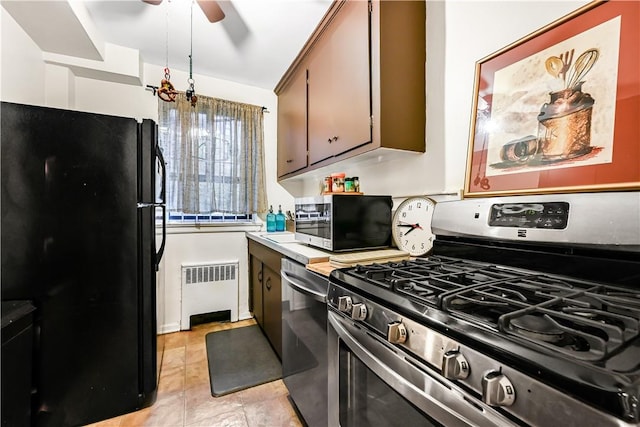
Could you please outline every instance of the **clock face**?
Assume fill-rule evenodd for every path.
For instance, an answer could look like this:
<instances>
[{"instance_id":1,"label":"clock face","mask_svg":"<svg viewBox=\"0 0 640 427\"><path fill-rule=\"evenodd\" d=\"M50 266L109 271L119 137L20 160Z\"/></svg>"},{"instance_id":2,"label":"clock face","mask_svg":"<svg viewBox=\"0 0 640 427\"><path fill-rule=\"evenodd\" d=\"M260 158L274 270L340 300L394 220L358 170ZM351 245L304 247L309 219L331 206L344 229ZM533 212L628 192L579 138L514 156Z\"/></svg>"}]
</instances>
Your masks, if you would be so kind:
<instances>
[{"instance_id":1,"label":"clock face","mask_svg":"<svg viewBox=\"0 0 640 427\"><path fill-rule=\"evenodd\" d=\"M396 210L393 217L392 224L392 232L394 240L398 248L408 252L412 256L420 256L425 254L430 251L433 245L433 241L435 237L431 229L431 223L435 202L425 197L411 197L402 202Z\"/></svg>"}]
</instances>

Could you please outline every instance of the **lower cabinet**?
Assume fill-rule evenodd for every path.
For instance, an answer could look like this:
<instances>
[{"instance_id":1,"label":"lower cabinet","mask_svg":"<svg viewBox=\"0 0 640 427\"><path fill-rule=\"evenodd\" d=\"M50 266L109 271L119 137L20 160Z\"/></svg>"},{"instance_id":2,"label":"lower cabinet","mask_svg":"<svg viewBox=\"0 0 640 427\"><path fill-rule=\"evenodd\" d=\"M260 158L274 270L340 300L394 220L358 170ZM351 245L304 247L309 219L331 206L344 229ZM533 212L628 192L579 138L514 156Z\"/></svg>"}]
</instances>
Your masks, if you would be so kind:
<instances>
[{"instance_id":1,"label":"lower cabinet","mask_svg":"<svg viewBox=\"0 0 640 427\"><path fill-rule=\"evenodd\" d=\"M280 268L275 271L263 263L263 312L264 318L263 329L279 357L282 358L282 316L281 287Z\"/></svg>"},{"instance_id":2,"label":"lower cabinet","mask_svg":"<svg viewBox=\"0 0 640 427\"><path fill-rule=\"evenodd\" d=\"M250 307L257 322L267 337L278 356L282 358L282 318L281 287L280 268L282 256L280 253L249 239L248 243L249 249L250 275L249 282L251 286L250 294L251 296Z\"/></svg>"},{"instance_id":3,"label":"lower cabinet","mask_svg":"<svg viewBox=\"0 0 640 427\"><path fill-rule=\"evenodd\" d=\"M257 257L253 255L250 255L250 285L251 289L250 293L251 297L250 308L258 324L262 327L264 323L263 308L262 302L263 296L262 284L263 282L263 269L261 260Z\"/></svg>"}]
</instances>

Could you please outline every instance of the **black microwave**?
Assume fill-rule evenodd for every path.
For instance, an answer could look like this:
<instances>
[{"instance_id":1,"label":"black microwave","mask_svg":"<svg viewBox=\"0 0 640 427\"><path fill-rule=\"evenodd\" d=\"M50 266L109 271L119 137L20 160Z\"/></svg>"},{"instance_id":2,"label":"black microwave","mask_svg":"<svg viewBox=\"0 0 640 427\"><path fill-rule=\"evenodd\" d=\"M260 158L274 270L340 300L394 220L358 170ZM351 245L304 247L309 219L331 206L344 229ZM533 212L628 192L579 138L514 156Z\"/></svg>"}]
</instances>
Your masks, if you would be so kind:
<instances>
[{"instance_id":1,"label":"black microwave","mask_svg":"<svg viewBox=\"0 0 640 427\"><path fill-rule=\"evenodd\" d=\"M391 196L338 194L320 196L295 198L295 237L297 241L334 252L390 247L391 243L391 222L393 202Z\"/></svg>"}]
</instances>

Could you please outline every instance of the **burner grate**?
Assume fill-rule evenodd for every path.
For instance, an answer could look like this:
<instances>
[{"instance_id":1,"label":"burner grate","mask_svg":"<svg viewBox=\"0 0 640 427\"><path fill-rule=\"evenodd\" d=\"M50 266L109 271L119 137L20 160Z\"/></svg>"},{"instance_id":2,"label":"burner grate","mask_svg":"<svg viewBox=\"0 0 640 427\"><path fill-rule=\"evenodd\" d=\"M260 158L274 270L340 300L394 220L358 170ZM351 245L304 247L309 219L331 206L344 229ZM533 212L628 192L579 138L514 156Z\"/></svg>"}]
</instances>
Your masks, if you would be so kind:
<instances>
[{"instance_id":1,"label":"burner grate","mask_svg":"<svg viewBox=\"0 0 640 427\"><path fill-rule=\"evenodd\" d=\"M444 297L442 303L443 309L473 322L523 339L530 344L545 346L581 360L596 361L605 358L639 335L640 315L637 294L626 290L584 282L547 276L524 277L516 281L472 287Z\"/></svg>"}]
</instances>

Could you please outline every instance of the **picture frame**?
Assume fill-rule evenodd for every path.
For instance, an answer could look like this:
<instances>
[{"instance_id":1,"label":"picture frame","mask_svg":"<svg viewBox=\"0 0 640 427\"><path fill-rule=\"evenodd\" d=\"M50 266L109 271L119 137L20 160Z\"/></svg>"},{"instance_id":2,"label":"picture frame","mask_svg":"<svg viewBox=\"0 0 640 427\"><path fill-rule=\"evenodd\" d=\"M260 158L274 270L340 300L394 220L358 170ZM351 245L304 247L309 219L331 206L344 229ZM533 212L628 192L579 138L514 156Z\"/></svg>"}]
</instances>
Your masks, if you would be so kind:
<instances>
[{"instance_id":1,"label":"picture frame","mask_svg":"<svg viewBox=\"0 0 640 427\"><path fill-rule=\"evenodd\" d=\"M592 2L477 62L463 197L482 197L507 195L630 190L640 189L640 61L637 44L640 39L640 1L598 1Z\"/></svg>"}]
</instances>

